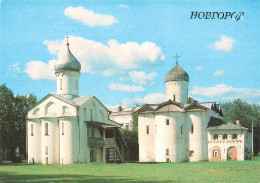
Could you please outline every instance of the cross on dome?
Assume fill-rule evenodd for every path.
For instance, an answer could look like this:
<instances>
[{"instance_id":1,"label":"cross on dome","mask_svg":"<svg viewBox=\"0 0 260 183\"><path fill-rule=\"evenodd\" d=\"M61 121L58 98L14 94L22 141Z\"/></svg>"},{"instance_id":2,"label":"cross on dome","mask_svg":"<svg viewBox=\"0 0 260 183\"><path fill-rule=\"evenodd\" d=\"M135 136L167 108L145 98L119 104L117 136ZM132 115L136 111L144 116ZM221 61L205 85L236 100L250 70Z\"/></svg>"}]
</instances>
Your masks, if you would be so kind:
<instances>
[{"instance_id":1,"label":"cross on dome","mask_svg":"<svg viewBox=\"0 0 260 183\"><path fill-rule=\"evenodd\" d=\"M176 58L176 64L178 64L178 57L181 57L177 55L177 52L175 57L174 55L174 58Z\"/></svg>"},{"instance_id":2,"label":"cross on dome","mask_svg":"<svg viewBox=\"0 0 260 183\"><path fill-rule=\"evenodd\" d=\"M69 44L68 39L71 38L67 35L66 37L67 41L67 47Z\"/></svg>"}]
</instances>

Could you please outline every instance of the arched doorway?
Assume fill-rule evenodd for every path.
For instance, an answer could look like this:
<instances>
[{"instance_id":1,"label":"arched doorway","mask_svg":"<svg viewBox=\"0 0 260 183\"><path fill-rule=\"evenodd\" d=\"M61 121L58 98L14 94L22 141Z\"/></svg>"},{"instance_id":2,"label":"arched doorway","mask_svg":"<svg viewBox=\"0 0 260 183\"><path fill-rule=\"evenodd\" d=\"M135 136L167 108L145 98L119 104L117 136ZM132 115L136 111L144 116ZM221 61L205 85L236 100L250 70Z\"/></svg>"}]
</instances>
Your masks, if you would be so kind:
<instances>
[{"instance_id":1,"label":"arched doorway","mask_svg":"<svg viewBox=\"0 0 260 183\"><path fill-rule=\"evenodd\" d=\"M96 154L95 150L91 150L90 155L90 162L96 162Z\"/></svg>"},{"instance_id":2,"label":"arched doorway","mask_svg":"<svg viewBox=\"0 0 260 183\"><path fill-rule=\"evenodd\" d=\"M237 147L231 146L233 147L229 147L227 153L227 160L230 161L237 161Z\"/></svg>"},{"instance_id":3,"label":"arched doorway","mask_svg":"<svg viewBox=\"0 0 260 183\"><path fill-rule=\"evenodd\" d=\"M212 148L211 157L211 161L221 161L221 148L219 146L215 146L213 147Z\"/></svg>"}]
</instances>

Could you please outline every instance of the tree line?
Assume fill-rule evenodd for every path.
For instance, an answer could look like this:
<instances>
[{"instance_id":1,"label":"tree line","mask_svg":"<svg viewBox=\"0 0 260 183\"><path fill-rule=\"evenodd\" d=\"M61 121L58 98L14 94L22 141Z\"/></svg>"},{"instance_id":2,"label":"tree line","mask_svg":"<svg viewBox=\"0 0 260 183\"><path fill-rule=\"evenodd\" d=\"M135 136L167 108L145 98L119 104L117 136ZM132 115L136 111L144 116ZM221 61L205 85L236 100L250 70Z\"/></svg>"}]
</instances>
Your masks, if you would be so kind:
<instances>
[{"instance_id":1,"label":"tree line","mask_svg":"<svg viewBox=\"0 0 260 183\"><path fill-rule=\"evenodd\" d=\"M18 156L16 158L15 151L19 149L19 154L22 154L25 158L26 154L26 118L28 110L37 103L36 96L32 95L16 95L4 84L0 86L0 164L2 161L3 157L14 162L19 162L20 160Z\"/></svg>"}]
</instances>

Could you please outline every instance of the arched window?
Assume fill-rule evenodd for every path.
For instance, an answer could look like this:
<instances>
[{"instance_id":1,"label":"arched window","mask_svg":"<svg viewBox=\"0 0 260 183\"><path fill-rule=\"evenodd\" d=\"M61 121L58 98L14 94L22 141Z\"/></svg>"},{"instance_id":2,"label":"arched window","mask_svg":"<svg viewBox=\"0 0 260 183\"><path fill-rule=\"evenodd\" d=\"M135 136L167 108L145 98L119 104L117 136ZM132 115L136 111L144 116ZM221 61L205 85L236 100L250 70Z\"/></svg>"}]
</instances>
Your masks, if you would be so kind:
<instances>
[{"instance_id":1,"label":"arched window","mask_svg":"<svg viewBox=\"0 0 260 183\"><path fill-rule=\"evenodd\" d=\"M237 134L233 134L232 137L232 139L237 139Z\"/></svg>"},{"instance_id":2,"label":"arched window","mask_svg":"<svg viewBox=\"0 0 260 183\"><path fill-rule=\"evenodd\" d=\"M214 134L214 140L217 140L218 138L218 134Z\"/></svg>"},{"instance_id":3,"label":"arched window","mask_svg":"<svg viewBox=\"0 0 260 183\"><path fill-rule=\"evenodd\" d=\"M52 104L54 104L54 103L50 101L50 102L46 104L45 109L45 115L49 113L49 109Z\"/></svg>"},{"instance_id":4,"label":"arched window","mask_svg":"<svg viewBox=\"0 0 260 183\"><path fill-rule=\"evenodd\" d=\"M224 134L223 136L223 140L226 140L227 138L227 134Z\"/></svg>"}]
</instances>

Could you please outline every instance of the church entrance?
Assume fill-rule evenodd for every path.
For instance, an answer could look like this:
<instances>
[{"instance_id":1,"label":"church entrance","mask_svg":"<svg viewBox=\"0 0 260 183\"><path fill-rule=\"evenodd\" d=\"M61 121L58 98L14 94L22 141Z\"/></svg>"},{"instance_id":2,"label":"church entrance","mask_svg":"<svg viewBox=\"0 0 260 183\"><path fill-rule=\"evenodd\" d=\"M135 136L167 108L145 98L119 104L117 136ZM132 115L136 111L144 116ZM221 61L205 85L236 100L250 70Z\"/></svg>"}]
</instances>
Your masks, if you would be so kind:
<instances>
[{"instance_id":1,"label":"church entrance","mask_svg":"<svg viewBox=\"0 0 260 183\"><path fill-rule=\"evenodd\" d=\"M227 160L230 161L237 161L237 148L233 146L229 148L227 152Z\"/></svg>"},{"instance_id":2,"label":"church entrance","mask_svg":"<svg viewBox=\"0 0 260 183\"><path fill-rule=\"evenodd\" d=\"M91 150L90 155L90 162L96 162L96 154L95 150Z\"/></svg>"},{"instance_id":3,"label":"church entrance","mask_svg":"<svg viewBox=\"0 0 260 183\"><path fill-rule=\"evenodd\" d=\"M221 161L221 150L219 146L215 146L212 148L211 161Z\"/></svg>"}]
</instances>

